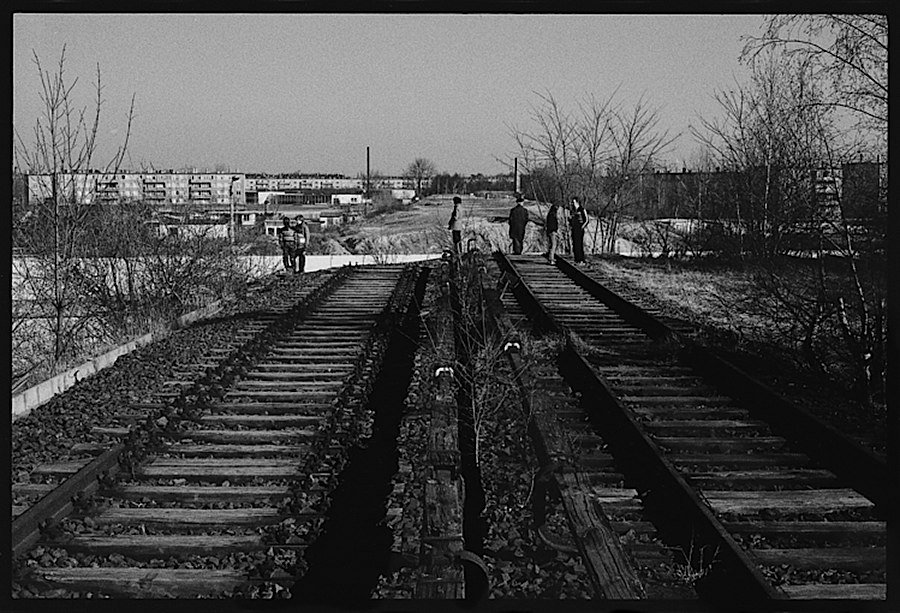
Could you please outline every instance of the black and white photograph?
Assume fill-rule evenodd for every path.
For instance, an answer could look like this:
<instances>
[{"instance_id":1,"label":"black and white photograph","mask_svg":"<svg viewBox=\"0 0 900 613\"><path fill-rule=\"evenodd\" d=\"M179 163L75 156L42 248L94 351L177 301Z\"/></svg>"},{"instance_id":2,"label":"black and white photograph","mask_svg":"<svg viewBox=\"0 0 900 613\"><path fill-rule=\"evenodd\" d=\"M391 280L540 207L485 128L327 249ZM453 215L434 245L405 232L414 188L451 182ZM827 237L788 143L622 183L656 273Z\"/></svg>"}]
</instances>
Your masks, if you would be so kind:
<instances>
[{"instance_id":1,"label":"black and white photograph","mask_svg":"<svg viewBox=\"0 0 900 613\"><path fill-rule=\"evenodd\" d=\"M257 12L121 12L47 3L11 15L10 460L10 611L91 609L83 600L159 601L160 610L252 610L276 603L301 610L886 611L899 603L898 535L887 519L900 501L896 453L898 418L888 411L888 219L888 15L864 1L847 13L764 13L769 4L724 13L535 13L511 4L474 12L415 12L416 5L390 4L384 12L296 12L294 4Z\"/></svg>"}]
</instances>

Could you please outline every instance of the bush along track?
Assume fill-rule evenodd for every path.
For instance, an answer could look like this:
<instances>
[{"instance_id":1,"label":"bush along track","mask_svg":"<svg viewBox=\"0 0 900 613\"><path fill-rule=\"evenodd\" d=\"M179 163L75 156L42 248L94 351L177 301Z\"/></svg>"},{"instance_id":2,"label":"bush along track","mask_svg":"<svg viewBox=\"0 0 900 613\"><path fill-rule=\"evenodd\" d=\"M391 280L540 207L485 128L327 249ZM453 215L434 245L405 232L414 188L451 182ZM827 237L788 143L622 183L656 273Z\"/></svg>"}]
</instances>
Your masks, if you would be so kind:
<instances>
[{"instance_id":1,"label":"bush along track","mask_svg":"<svg viewBox=\"0 0 900 613\"><path fill-rule=\"evenodd\" d=\"M253 339L207 374L202 381L185 390L162 410L154 413L144 422L145 432L139 435L132 434L128 441L128 452L123 461L130 470L141 457L151 451L161 428L168 434L184 436L184 426L191 424L188 418L197 416L199 407L210 406L223 397L221 392L246 373L254 358L269 349L276 338L284 333L286 328L275 324L260 336ZM273 572L283 577L286 572L284 568L272 570L274 564L263 556L240 553L225 558L187 561L188 564L198 564L202 567L240 569L262 579ZM369 384L363 370L379 363L377 348L372 355L361 354L362 359L338 403L352 404L354 394L365 393ZM300 507L308 513L311 507L308 492L302 492L296 497L288 497L284 502L284 512ZM395 292L392 306L385 310L386 316L381 318L375 325L376 330L391 325L391 312L403 299L403 292ZM262 584L261 590L248 594L252 596L271 595L273 587ZM291 312L293 316L281 321L295 320L304 307L299 306ZM320 454L312 453L317 458L308 460L308 465L316 464ZM115 564L115 560L100 560L92 563ZM38 563L46 563L45 552L38 551L42 558ZM349 437L359 436L359 431L349 431ZM313 300L303 302L306 308L312 306ZM327 459L316 468L321 471ZM291 526L291 521L285 521L284 526ZM372 362L366 363L366 357Z\"/></svg>"},{"instance_id":2,"label":"bush along track","mask_svg":"<svg viewBox=\"0 0 900 613\"><path fill-rule=\"evenodd\" d=\"M554 544L534 529L533 496L540 465L528 443L529 416L522 410L512 373L502 356L508 339L497 333L483 308L481 285L486 266L478 252L465 256L453 269L455 346L454 379L458 390L460 471L465 480L464 505L464 549L454 561L465 570L465 599L476 602L482 598L501 599L585 599L593 596L582 558L571 540L566 543L567 524L559 503L550 503L545 514L547 525L560 536ZM412 409L405 421L407 440L435 437L431 413L441 380L433 374L450 359L446 344L442 349L435 332L429 332L430 348L420 352L416 376L408 402ZM418 444L417 453L408 452L410 468L399 475L395 485L395 504L403 510L397 521L401 528L400 547L408 554L415 551L416 520L423 515L419 501L428 499L425 489L430 473L429 445ZM423 569L399 568L381 585L384 596L413 596L422 585ZM431 287L425 309L433 320L442 291ZM551 344L534 348L535 353L553 353ZM528 360L553 359L542 355L540 359L531 355ZM435 330L434 322L429 322L428 330ZM410 495L410 487L416 487L415 495Z\"/></svg>"}]
</instances>

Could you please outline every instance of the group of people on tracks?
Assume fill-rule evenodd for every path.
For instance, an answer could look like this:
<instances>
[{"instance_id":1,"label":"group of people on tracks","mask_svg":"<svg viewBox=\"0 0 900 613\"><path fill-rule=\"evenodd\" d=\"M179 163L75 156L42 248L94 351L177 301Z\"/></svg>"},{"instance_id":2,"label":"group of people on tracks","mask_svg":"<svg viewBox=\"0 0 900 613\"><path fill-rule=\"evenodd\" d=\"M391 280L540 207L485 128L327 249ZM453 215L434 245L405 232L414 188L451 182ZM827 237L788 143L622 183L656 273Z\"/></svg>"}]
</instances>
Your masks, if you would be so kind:
<instances>
[{"instance_id":1,"label":"group of people on tracks","mask_svg":"<svg viewBox=\"0 0 900 613\"><path fill-rule=\"evenodd\" d=\"M305 271L305 251L310 239L310 229L302 215L298 215L292 220L285 215L282 226L277 231L278 243L282 250L283 263L286 271L298 274ZM584 242L584 234L588 221L587 213L577 197L572 197L569 218L572 238L573 254L576 265L585 267ZM526 229L530 215L523 205L525 198L520 194L516 194L516 204L509 212L509 236L512 242L512 253L519 256L523 252ZM558 237L559 223L557 202L552 202L546 216L544 230L548 239L549 249L545 255L551 265L555 265L555 257L558 246ZM448 225L455 254L461 254L461 233L459 207L462 201L459 196L454 196L452 213Z\"/></svg>"},{"instance_id":2,"label":"group of people on tracks","mask_svg":"<svg viewBox=\"0 0 900 613\"><path fill-rule=\"evenodd\" d=\"M277 229L278 243L282 250L283 262L286 272L299 274L304 272L306 260L305 251L310 239L310 232L309 227L302 215L298 215L292 220L285 216L283 220L283 226Z\"/></svg>"},{"instance_id":3,"label":"group of people on tracks","mask_svg":"<svg viewBox=\"0 0 900 613\"><path fill-rule=\"evenodd\" d=\"M573 197L569 209L569 220L572 238L573 257L577 266L587 266L584 251L584 233L588 223L587 213L577 197ZM512 242L512 250L514 255L522 255L526 230L529 219L529 213L523 204L525 199L521 194L516 194L516 204L509 212L509 236ZM549 249L545 255L551 265L556 265L555 257L558 246L558 232L559 228L558 203L552 202L546 216L544 230L548 239ZM453 197L453 209L448 227L451 232L454 252L460 254L461 233L459 225L459 206L461 198Z\"/></svg>"}]
</instances>

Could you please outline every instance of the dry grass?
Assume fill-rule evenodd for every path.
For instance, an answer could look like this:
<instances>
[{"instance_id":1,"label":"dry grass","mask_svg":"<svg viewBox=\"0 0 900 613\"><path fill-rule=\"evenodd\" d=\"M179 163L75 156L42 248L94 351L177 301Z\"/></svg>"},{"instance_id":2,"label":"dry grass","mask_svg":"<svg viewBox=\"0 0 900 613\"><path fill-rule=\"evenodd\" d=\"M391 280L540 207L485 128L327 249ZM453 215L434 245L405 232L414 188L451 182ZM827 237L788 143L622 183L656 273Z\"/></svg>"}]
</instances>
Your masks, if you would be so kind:
<instances>
[{"instance_id":1,"label":"dry grass","mask_svg":"<svg viewBox=\"0 0 900 613\"><path fill-rule=\"evenodd\" d=\"M672 265L655 265L644 262L638 263L625 260L598 260L593 265L604 273L624 280L630 284L645 291L663 306L681 318L705 326L711 326L732 332L742 339L750 339L760 342L772 342L768 337L769 323L757 312L747 304L745 299L754 291L751 271L732 268L718 268L714 267L694 268L688 264Z\"/></svg>"},{"instance_id":2,"label":"dry grass","mask_svg":"<svg viewBox=\"0 0 900 613\"><path fill-rule=\"evenodd\" d=\"M671 262L619 259L592 260L593 269L622 281L645 294L644 306L655 304L672 316L694 324L702 333L701 343L710 345L730 360L797 404L852 436L878 453L886 451L885 406L880 401L869 407L861 405L853 396L845 380L818 372L806 362L792 338L779 323L771 320L772 314L761 311L759 291L753 283L754 268L706 262L679 261ZM802 271L798 271L792 288L795 293L803 292ZM839 347L841 340L832 329L824 330L833 340L830 346ZM782 270L786 276L794 273L790 270Z\"/></svg>"},{"instance_id":3,"label":"dry grass","mask_svg":"<svg viewBox=\"0 0 900 613\"><path fill-rule=\"evenodd\" d=\"M356 245L356 252L368 250L397 253L439 253L445 248L450 246L451 237L447 226L452 210L448 195L445 200L436 200L432 197L420 203L364 220L349 228L347 235ZM507 217L513 201L465 197L460 207L463 247L467 248L470 239L475 239L476 246L483 251L503 250L508 252L511 248L507 222L493 220ZM542 227L533 222L527 225L525 241L525 252L539 253L547 249ZM547 209L532 205L528 207L532 220L543 219Z\"/></svg>"}]
</instances>

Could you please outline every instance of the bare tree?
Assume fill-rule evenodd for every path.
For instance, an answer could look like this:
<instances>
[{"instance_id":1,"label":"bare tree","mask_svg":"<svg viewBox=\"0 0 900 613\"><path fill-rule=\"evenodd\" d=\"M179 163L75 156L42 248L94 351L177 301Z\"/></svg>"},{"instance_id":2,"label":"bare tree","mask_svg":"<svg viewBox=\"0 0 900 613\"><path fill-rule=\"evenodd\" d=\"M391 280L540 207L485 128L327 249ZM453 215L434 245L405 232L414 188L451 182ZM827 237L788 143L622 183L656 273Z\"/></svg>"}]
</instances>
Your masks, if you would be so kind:
<instances>
[{"instance_id":1,"label":"bare tree","mask_svg":"<svg viewBox=\"0 0 900 613\"><path fill-rule=\"evenodd\" d=\"M601 243L604 252L613 252L620 222L626 211L634 205L639 186L639 177L653 168L662 154L666 151L675 139L667 130L659 131L659 110L650 106L642 95L632 107L614 112L610 128L610 138L612 142L612 150L603 183L606 200L599 215L606 218L607 223L597 226L601 233ZM598 240L595 233L594 241Z\"/></svg>"},{"instance_id":2,"label":"bare tree","mask_svg":"<svg viewBox=\"0 0 900 613\"><path fill-rule=\"evenodd\" d=\"M405 174L415 180L416 184L416 197L422 197L422 186L423 182L430 179L436 172L436 166L432 161L426 158L418 157L407 168Z\"/></svg>"},{"instance_id":3,"label":"bare tree","mask_svg":"<svg viewBox=\"0 0 900 613\"><path fill-rule=\"evenodd\" d=\"M28 145L14 126L14 165L23 172L44 181L38 201L13 235L23 242L19 245L30 257L22 271L24 282L29 285L32 294L43 299L51 314L49 331L53 339L52 363L60 362L73 341L91 320L78 310L77 280L75 258L79 246L92 232L85 222L90 213L93 199L91 182L87 171L91 170L96 150L102 103L101 71L97 65L93 105L77 108L74 94L77 78L70 81L65 73L65 46L63 48L55 71L46 70L35 52L33 58L41 83L40 96L43 107L33 129L33 143ZM134 110L134 96L132 96L123 141L112 158L106 164L102 174L114 174L121 164L127 150Z\"/></svg>"},{"instance_id":4,"label":"bare tree","mask_svg":"<svg viewBox=\"0 0 900 613\"><path fill-rule=\"evenodd\" d=\"M850 14L846 15L824 14L774 15L769 17L763 36L748 37L744 52L745 57L754 58L765 50L774 49L781 51L788 57L797 58L809 67L812 77L823 90L823 95L818 103L837 110L847 111L857 119L857 128L878 133L882 151L885 155L888 118L888 20L886 14Z\"/></svg>"},{"instance_id":5,"label":"bare tree","mask_svg":"<svg viewBox=\"0 0 900 613\"><path fill-rule=\"evenodd\" d=\"M535 127L529 130L513 128L511 132L523 157L525 171L531 172L539 168L548 168L554 180L553 188L555 193L540 194L542 201L562 203L568 195L577 170L578 128L572 116L563 110L554 96L548 93L536 93L540 102L531 106L530 118Z\"/></svg>"},{"instance_id":6,"label":"bare tree","mask_svg":"<svg viewBox=\"0 0 900 613\"><path fill-rule=\"evenodd\" d=\"M454 370L459 385L463 388L465 403L460 405L462 425L472 433L472 454L476 465L481 465L484 458L484 449L488 444L487 435L490 424L495 422L504 409L516 396L516 387L511 374L503 367L505 340L495 333L488 314L481 281L485 264L480 252L475 251L457 263L456 290L454 310L456 345L458 357Z\"/></svg>"},{"instance_id":7,"label":"bare tree","mask_svg":"<svg viewBox=\"0 0 900 613\"><path fill-rule=\"evenodd\" d=\"M531 107L531 128L509 128L524 162L523 168L532 176L543 176L550 179L549 185L544 181L533 183L545 193L536 194L541 199L563 203L578 195L588 211L600 220L594 225L593 248L599 239L602 250L613 250L620 217L632 202L626 194L637 185L637 177L655 164L657 159L675 139L665 131L660 131L658 110L650 107L643 95L630 110L616 100L617 89L604 100L591 96L579 103L577 113L568 113L551 93L538 94L539 102Z\"/></svg>"},{"instance_id":8,"label":"bare tree","mask_svg":"<svg viewBox=\"0 0 900 613\"><path fill-rule=\"evenodd\" d=\"M134 110L133 95L123 143L102 170L93 169L102 103L101 73L98 66L93 105L76 109L75 81L66 77L64 48L55 72L46 71L35 54L34 60L42 85L43 114L36 120L33 143L27 143L17 130L14 134L15 163L32 181L30 202L15 211L13 233L18 258L14 262L14 297L17 301L12 331L18 369L53 375L67 364L81 360L157 323L166 324L185 310L237 292L250 273L232 253L226 241L201 234L182 236L156 234L148 223L153 214L152 206L141 202L112 202L100 193L105 182L114 187L128 142ZM110 193L120 193L116 186Z\"/></svg>"},{"instance_id":9,"label":"bare tree","mask_svg":"<svg viewBox=\"0 0 900 613\"><path fill-rule=\"evenodd\" d=\"M723 111L723 119L710 121L701 120L702 130L694 130L695 135L709 147L723 168L736 172L731 194L734 204L734 214L741 242L740 253L744 255L746 245L754 256L766 256L777 252L781 235L791 213L802 210L809 212L811 192L804 193L791 183L798 175L802 184L808 186L808 176L818 165L821 142L800 142L806 137L817 137L817 131L808 129L815 118L812 107L803 103L804 99L816 95L810 89L810 82L796 63L771 54L765 61L755 62L749 85L737 85L733 90L716 92L716 99ZM785 205L785 195L797 190L790 207Z\"/></svg>"},{"instance_id":10,"label":"bare tree","mask_svg":"<svg viewBox=\"0 0 900 613\"><path fill-rule=\"evenodd\" d=\"M818 87L823 77L806 56L781 52L775 47L753 57L751 82L716 95L724 111L722 120L701 122L706 131L694 132L708 147L717 163L730 172L722 214L727 215L730 208L741 255L761 265L751 300L757 313L764 313L786 346L793 348L806 364L853 388L858 399L869 405L884 388L884 357L886 337L886 292L883 240L870 240L884 230L878 223L868 224L862 237L845 210L851 203L841 197L839 180L824 184L836 187L835 197L825 200L818 194L821 183L864 147L866 131L846 131L836 116L840 107L826 103L830 88ZM786 260L783 256L799 251L806 258Z\"/></svg>"}]
</instances>

